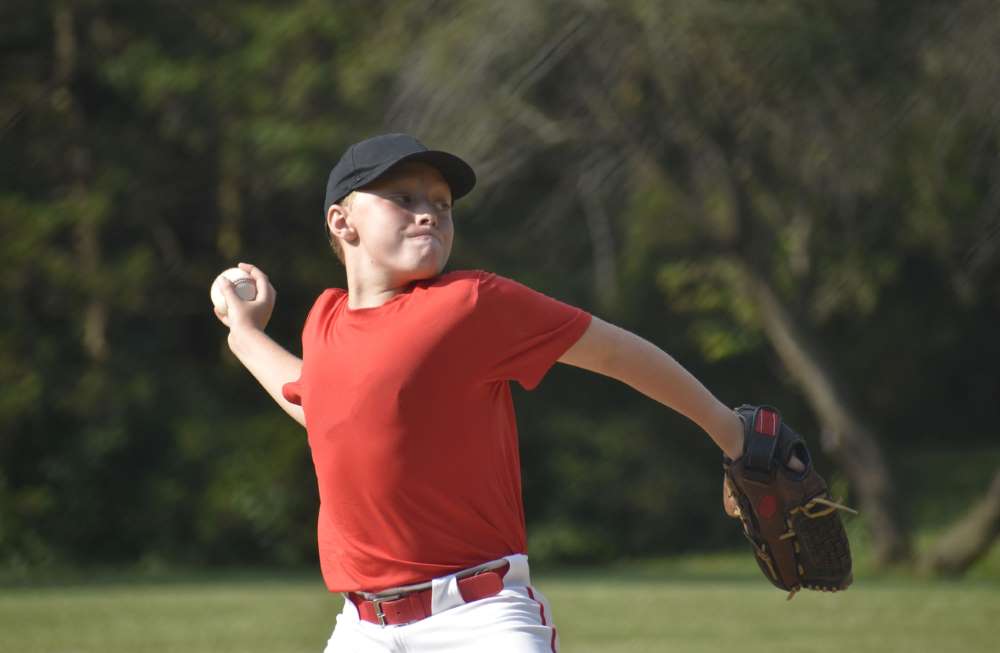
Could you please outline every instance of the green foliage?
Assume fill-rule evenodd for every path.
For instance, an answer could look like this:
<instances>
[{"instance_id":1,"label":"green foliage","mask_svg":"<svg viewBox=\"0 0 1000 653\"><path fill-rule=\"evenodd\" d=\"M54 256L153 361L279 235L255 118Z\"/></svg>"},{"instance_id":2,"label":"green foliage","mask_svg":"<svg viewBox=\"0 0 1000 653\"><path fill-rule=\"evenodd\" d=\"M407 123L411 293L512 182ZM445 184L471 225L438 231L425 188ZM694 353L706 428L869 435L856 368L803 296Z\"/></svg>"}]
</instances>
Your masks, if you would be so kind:
<instances>
[{"instance_id":1,"label":"green foliage","mask_svg":"<svg viewBox=\"0 0 1000 653\"><path fill-rule=\"evenodd\" d=\"M222 338L206 303L208 281L238 256L260 262L280 280L284 271L254 253L278 241L307 252L317 239L322 176L343 142L374 124L351 112L352 101L365 109L370 100L338 93L339 70L349 67L356 41L365 37L364 16L349 10L320 12L317 3L284 4L212 2L178 12L172 4L150 3L146 10L105 1L80 6L38 2L34 13L20 15L14 27L22 36L11 54L27 65L4 73L15 94L5 95L0 219L0 252L8 263L1 283L9 307L0 323L0 372L5 390L0 405L2 471L0 561L28 567L56 562L300 560L312 554L314 535L300 525L314 520L315 498L302 434L257 400L247 412L247 396L260 391L217 350ZM299 284L317 289L316 266L297 266ZM305 313L302 300L286 314L288 336ZM50 81L32 78L54 54L56 71ZM283 207L288 191L302 196Z\"/></svg>"},{"instance_id":2,"label":"green foliage","mask_svg":"<svg viewBox=\"0 0 1000 653\"><path fill-rule=\"evenodd\" d=\"M992 3L587 2L501 3L281 2L33 2L3 10L0 117L0 291L0 567L23 570L72 563L313 562L315 493L304 434L284 418L228 353L206 297L211 278L239 259L266 269L280 294L271 335L294 351L305 312L322 288L345 283L322 235L320 206L327 170L346 144L378 130L404 130L470 158L481 175L477 192L460 204L453 267L491 268L628 327L672 353L729 404L745 400L775 403L808 435L814 419L763 336L758 308L740 291L741 261L753 263L787 309L816 336L893 453L948 437L960 444L990 441L997 415L1000 301L996 99L999 23ZM538 558L579 561L735 544L739 536L718 511L717 452L691 424L611 381L556 370L538 392L518 395L529 533Z\"/></svg>"}]
</instances>

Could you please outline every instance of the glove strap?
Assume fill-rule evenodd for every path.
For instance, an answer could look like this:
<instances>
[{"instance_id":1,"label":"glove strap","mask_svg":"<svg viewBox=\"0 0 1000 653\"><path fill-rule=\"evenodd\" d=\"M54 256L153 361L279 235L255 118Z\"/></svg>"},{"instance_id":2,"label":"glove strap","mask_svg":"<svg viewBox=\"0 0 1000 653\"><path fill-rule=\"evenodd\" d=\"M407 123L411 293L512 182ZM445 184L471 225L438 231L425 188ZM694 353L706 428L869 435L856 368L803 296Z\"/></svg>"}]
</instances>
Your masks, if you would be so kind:
<instances>
[{"instance_id":1,"label":"glove strap","mask_svg":"<svg viewBox=\"0 0 1000 653\"><path fill-rule=\"evenodd\" d=\"M741 405L735 410L743 421L745 437L743 458L746 475L754 480L765 482L771 476L782 423L780 414L775 408L768 406L759 406Z\"/></svg>"}]
</instances>

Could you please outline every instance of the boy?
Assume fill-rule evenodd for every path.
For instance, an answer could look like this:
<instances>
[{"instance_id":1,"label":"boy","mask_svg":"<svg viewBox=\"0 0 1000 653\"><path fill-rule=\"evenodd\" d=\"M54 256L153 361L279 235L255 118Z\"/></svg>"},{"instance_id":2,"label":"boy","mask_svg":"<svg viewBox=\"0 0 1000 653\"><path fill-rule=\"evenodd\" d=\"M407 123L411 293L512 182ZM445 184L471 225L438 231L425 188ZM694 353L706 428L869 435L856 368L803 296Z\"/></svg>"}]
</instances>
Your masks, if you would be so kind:
<instances>
[{"instance_id":1,"label":"boy","mask_svg":"<svg viewBox=\"0 0 1000 653\"><path fill-rule=\"evenodd\" d=\"M263 334L276 296L262 270L240 263L257 282L256 300L240 301L228 282L223 284L229 312L216 315L230 330L228 341L233 352L288 415L306 427L320 491L318 535L321 566L326 586L346 599L326 651L502 651L507 653L557 651L557 635L546 600L529 582L516 427L509 385L511 379L532 390L556 361L613 377L695 421L731 459L742 454L743 427L739 418L662 350L633 334L502 277L481 271L443 272L453 242L452 201L468 193L476 182L472 169L456 155L429 150L410 136L389 133L352 145L329 174L324 216L331 245L347 271L347 290L329 289L320 295L305 321L301 361Z\"/></svg>"}]
</instances>

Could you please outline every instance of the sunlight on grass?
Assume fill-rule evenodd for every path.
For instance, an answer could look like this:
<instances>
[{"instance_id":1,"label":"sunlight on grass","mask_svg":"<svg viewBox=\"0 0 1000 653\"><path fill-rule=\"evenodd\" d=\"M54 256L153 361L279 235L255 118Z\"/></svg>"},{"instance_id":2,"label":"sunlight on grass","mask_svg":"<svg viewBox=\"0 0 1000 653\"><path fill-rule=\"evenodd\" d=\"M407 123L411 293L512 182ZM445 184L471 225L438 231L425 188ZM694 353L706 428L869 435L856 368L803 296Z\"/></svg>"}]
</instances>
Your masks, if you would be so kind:
<instances>
[{"instance_id":1,"label":"sunlight on grass","mask_svg":"<svg viewBox=\"0 0 1000 653\"><path fill-rule=\"evenodd\" d=\"M767 584L747 556L727 554L626 562L607 567L538 571L535 581L552 602L564 652L720 651L731 647L750 652L835 651L956 651L975 653L995 650L989 638L1000 610L1000 580L994 577L963 582L924 581L904 578L859 579L848 592L835 595L804 592L788 603L783 593ZM150 580L95 582L65 586L17 587L0 590L0 650L22 653L156 653L295 652L322 651L341 601L324 590L317 576L294 575L286 579L262 576L206 576L202 579L178 577Z\"/></svg>"}]
</instances>

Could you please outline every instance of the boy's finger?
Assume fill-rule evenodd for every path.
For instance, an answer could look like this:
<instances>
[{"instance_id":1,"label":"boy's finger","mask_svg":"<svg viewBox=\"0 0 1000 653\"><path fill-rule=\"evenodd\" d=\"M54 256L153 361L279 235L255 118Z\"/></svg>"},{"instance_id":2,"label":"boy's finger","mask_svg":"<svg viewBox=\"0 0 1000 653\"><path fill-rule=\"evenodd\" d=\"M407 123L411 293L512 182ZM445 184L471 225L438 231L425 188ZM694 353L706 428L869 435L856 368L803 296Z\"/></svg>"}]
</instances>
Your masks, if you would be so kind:
<instances>
[{"instance_id":1,"label":"boy's finger","mask_svg":"<svg viewBox=\"0 0 1000 653\"><path fill-rule=\"evenodd\" d=\"M262 270L251 264L240 262L238 267L249 274L256 284L257 295L256 299L260 300L267 296L270 286L268 276Z\"/></svg>"},{"instance_id":2,"label":"boy's finger","mask_svg":"<svg viewBox=\"0 0 1000 653\"><path fill-rule=\"evenodd\" d=\"M257 279L262 279L266 281L268 280L267 275L259 268L251 264L240 262L242 263L238 263L238 267L247 273L256 280Z\"/></svg>"},{"instance_id":3,"label":"boy's finger","mask_svg":"<svg viewBox=\"0 0 1000 653\"><path fill-rule=\"evenodd\" d=\"M805 465L797 456L793 455L788 462L788 467L793 471L801 473L806 469Z\"/></svg>"},{"instance_id":4,"label":"boy's finger","mask_svg":"<svg viewBox=\"0 0 1000 653\"><path fill-rule=\"evenodd\" d=\"M213 306L213 310L216 316L226 327L230 327L228 320L227 314L222 313L218 308L214 307Z\"/></svg>"},{"instance_id":5,"label":"boy's finger","mask_svg":"<svg viewBox=\"0 0 1000 653\"><path fill-rule=\"evenodd\" d=\"M243 301L236 292L233 283L225 277L220 275L219 282L219 289L226 300L227 306L232 306L234 301L242 302Z\"/></svg>"}]
</instances>

